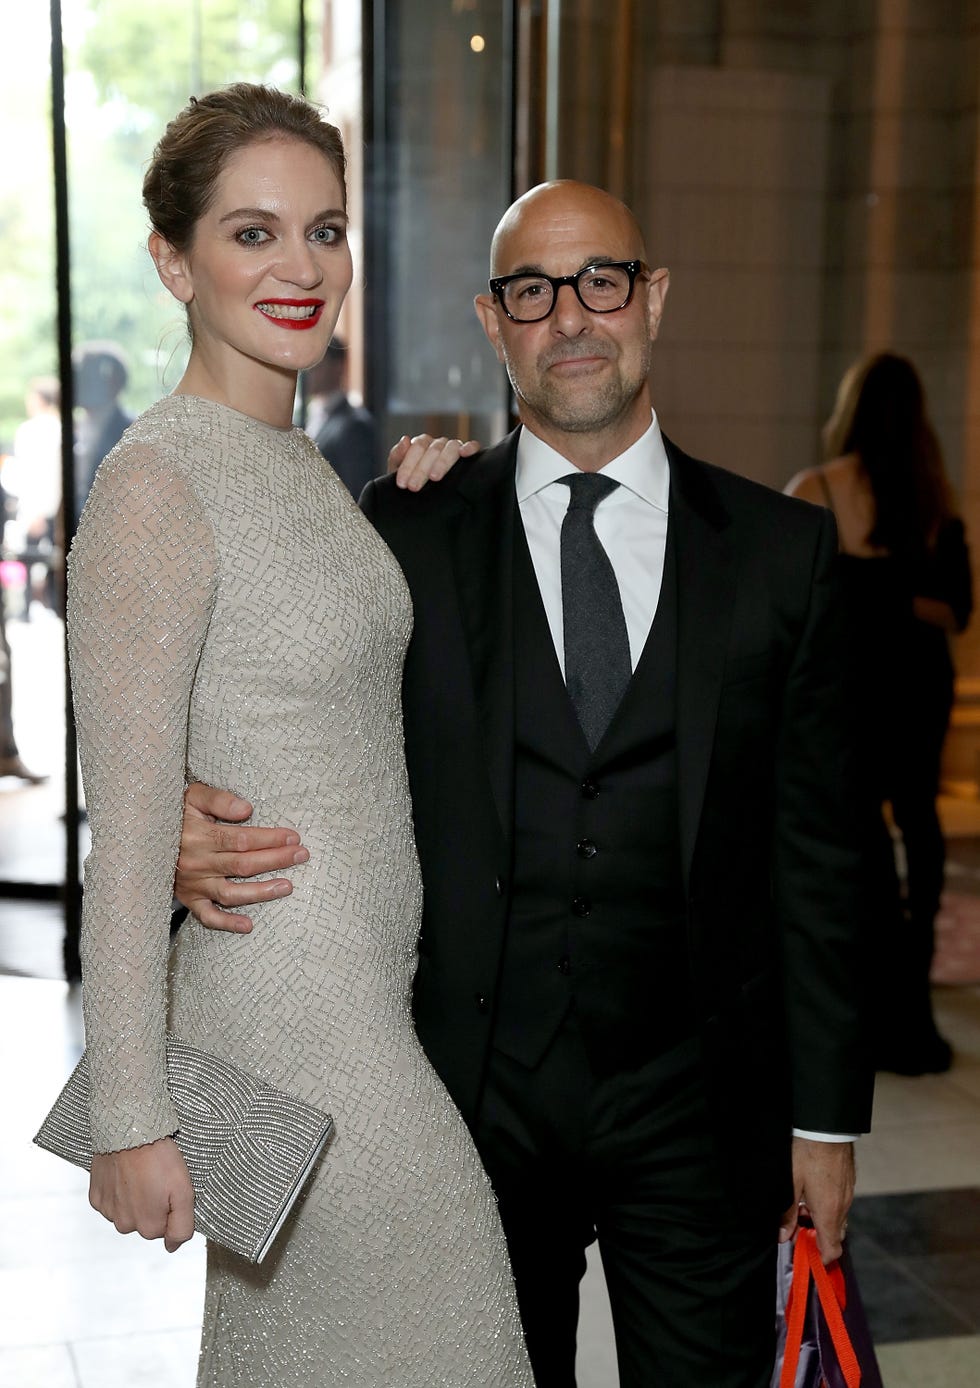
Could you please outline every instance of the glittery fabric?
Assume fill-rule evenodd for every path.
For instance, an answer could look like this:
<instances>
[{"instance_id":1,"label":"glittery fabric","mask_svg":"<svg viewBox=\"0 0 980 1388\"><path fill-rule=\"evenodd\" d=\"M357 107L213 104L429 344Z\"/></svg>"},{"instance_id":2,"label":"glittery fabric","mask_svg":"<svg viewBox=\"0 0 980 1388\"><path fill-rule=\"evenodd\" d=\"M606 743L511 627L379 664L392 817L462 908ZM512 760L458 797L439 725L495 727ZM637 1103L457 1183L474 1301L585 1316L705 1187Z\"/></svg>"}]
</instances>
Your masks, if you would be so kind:
<instances>
[{"instance_id":1,"label":"glittery fabric","mask_svg":"<svg viewBox=\"0 0 980 1388\"><path fill-rule=\"evenodd\" d=\"M69 563L69 629L73 687L93 846L87 863L83 939L84 997L96 1150L114 1150L151 1141L177 1127L164 1080L165 1026L332 1113L337 1129L318 1172L265 1263L257 1268L210 1245L199 1385L250 1387L531 1388L505 1247L490 1189L467 1131L415 1040L409 1006L421 896L403 753L400 696L403 655L411 630L411 605L400 569L310 441L299 431L280 431L208 401L178 396L162 400L135 423L99 469ZM248 937L183 926L168 969L168 923L185 777L232 788L253 802L255 822L296 826L312 857L293 872L293 895L249 910L256 924Z\"/></svg>"},{"instance_id":2,"label":"glittery fabric","mask_svg":"<svg viewBox=\"0 0 980 1388\"><path fill-rule=\"evenodd\" d=\"M194 1227L208 1238L252 1261L261 1262L284 1225L288 1213L316 1167L333 1130L333 1120L312 1105L270 1085L211 1051L194 1047L170 1035L167 1040L167 1084L181 1123L175 1138L194 1184ZM84 1053L34 1139L39 1146L89 1171L92 1166L88 1057Z\"/></svg>"}]
</instances>

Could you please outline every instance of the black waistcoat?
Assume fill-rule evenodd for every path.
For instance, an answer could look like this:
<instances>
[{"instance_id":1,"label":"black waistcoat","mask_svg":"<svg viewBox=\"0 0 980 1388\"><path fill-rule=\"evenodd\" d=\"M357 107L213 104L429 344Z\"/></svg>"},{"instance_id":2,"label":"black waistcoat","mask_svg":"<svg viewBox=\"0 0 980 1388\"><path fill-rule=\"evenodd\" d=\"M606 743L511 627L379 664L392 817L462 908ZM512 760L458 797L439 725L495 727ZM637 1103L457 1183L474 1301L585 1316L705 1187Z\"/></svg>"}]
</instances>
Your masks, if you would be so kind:
<instances>
[{"instance_id":1,"label":"black waistcoat","mask_svg":"<svg viewBox=\"0 0 980 1388\"><path fill-rule=\"evenodd\" d=\"M676 668L676 571L670 534L657 614L630 685L600 745L591 753L566 692L520 520L515 526L514 613L515 669L515 787L514 866L510 914L498 996L493 1045L527 1066L537 1064L571 1007L593 1062L603 1070L639 1065L690 1032L693 1015L678 830L675 698Z\"/></svg>"}]
</instances>

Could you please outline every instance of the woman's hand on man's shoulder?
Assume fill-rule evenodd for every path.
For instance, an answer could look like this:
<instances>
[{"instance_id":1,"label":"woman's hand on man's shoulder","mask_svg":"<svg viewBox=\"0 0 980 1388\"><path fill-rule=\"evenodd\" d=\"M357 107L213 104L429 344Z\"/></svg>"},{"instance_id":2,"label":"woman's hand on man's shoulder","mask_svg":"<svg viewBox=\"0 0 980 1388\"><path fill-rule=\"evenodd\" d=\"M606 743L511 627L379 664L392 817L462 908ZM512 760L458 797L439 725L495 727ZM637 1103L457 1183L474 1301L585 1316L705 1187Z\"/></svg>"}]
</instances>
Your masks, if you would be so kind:
<instances>
[{"instance_id":1,"label":"woman's hand on man's shoulder","mask_svg":"<svg viewBox=\"0 0 980 1388\"><path fill-rule=\"evenodd\" d=\"M389 452L387 472L395 474L398 488L418 491L429 482L442 479L461 457L470 457L481 449L481 445L475 440L461 440L420 434L410 438L404 434Z\"/></svg>"}]
</instances>

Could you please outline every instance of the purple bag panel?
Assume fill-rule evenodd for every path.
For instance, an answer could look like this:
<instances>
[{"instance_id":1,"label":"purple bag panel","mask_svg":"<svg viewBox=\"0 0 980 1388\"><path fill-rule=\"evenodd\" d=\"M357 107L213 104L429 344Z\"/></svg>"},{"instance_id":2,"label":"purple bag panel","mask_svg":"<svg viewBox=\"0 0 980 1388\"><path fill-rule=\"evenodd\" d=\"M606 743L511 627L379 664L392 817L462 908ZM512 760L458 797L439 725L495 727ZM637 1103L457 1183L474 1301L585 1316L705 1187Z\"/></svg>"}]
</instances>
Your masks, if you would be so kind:
<instances>
[{"instance_id":1,"label":"purple bag panel","mask_svg":"<svg viewBox=\"0 0 980 1388\"><path fill-rule=\"evenodd\" d=\"M815 1288L810 1285L802 1345L794 1388L845 1388L844 1377L840 1369L830 1333L822 1314ZM861 1369L861 1388L884 1388L867 1320L846 1242L840 1263L847 1295L843 1318ZM776 1319L777 1355L770 1388L778 1388L782 1369L787 1331L785 1311L793 1273L793 1242L779 1245L777 1264Z\"/></svg>"}]
</instances>

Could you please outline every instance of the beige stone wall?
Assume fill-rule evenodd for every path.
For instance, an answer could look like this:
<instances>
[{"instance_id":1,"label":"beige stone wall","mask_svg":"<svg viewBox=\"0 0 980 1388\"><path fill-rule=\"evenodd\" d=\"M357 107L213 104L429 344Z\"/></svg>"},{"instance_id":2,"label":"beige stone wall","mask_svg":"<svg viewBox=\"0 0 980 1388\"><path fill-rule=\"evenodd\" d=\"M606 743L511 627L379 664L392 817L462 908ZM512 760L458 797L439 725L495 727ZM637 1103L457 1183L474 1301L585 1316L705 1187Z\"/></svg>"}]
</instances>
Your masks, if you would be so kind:
<instances>
[{"instance_id":1,"label":"beige stone wall","mask_svg":"<svg viewBox=\"0 0 980 1388\"><path fill-rule=\"evenodd\" d=\"M649 135L634 145L633 204L646 229L650 257L671 269L672 281L662 335L655 359L655 399L665 427L687 450L777 487L814 457L814 419L819 412L821 295L824 270L823 210L826 196L829 84L824 78L798 74L688 66L656 68L643 93L636 124Z\"/></svg>"},{"instance_id":2,"label":"beige stone wall","mask_svg":"<svg viewBox=\"0 0 980 1388\"><path fill-rule=\"evenodd\" d=\"M819 434L844 368L863 353L886 348L907 354L918 365L980 567L980 4L975 0L793 0L562 0L561 173L611 184L636 206L648 230L652 257L671 266L673 282L655 365L655 397L665 423L684 447L776 486L819 456ZM974 783L980 768L980 616L956 645L961 694L946 755L951 779ZM631 96L626 116L609 94L617 75L610 35L627 21L632 38Z\"/></svg>"},{"instance_id":3,"label":"beige stone wall","mask_svg":"<svg viewBox=\"0 0 980 1388\"><path fill-rule=\"evenodd\" d=\"M820 431L844 368L859 355L886 347L909 355L919 367L980 566L980 3L976 0L515 0L516 190L553 175L579 177L605 185L635 206L647 228L651 257L671 267L673 280L655 363L655 400L668 430L688 449L778 487L820 455ZM466 154L458 181L432 179L431 195L415 199L392 239L396 249L426 234L438 253L412 262L425 282L430 262L461 264L485 236L461 225L482 188L496 207L501 165L508 157L502 122L484 121L482 141L468 135L476 115L500 96L472 83L452 87L453 68L430 43L412 81L446 91L429 139L435 172ZM963 695L948 750L951 776L974 781L980 754L980 616L956 648ZM504 8L487 0L455 0L444 11L422 6L413 23L436 39L461 14L501 31ZM331 106L345 105L355 88L331 86ZM451 217L461 221L460 233L438 240ZM446 410L458 409L445 386ZM469 279L482 280L481 259Z\"/></svg>"}]
</instances>

